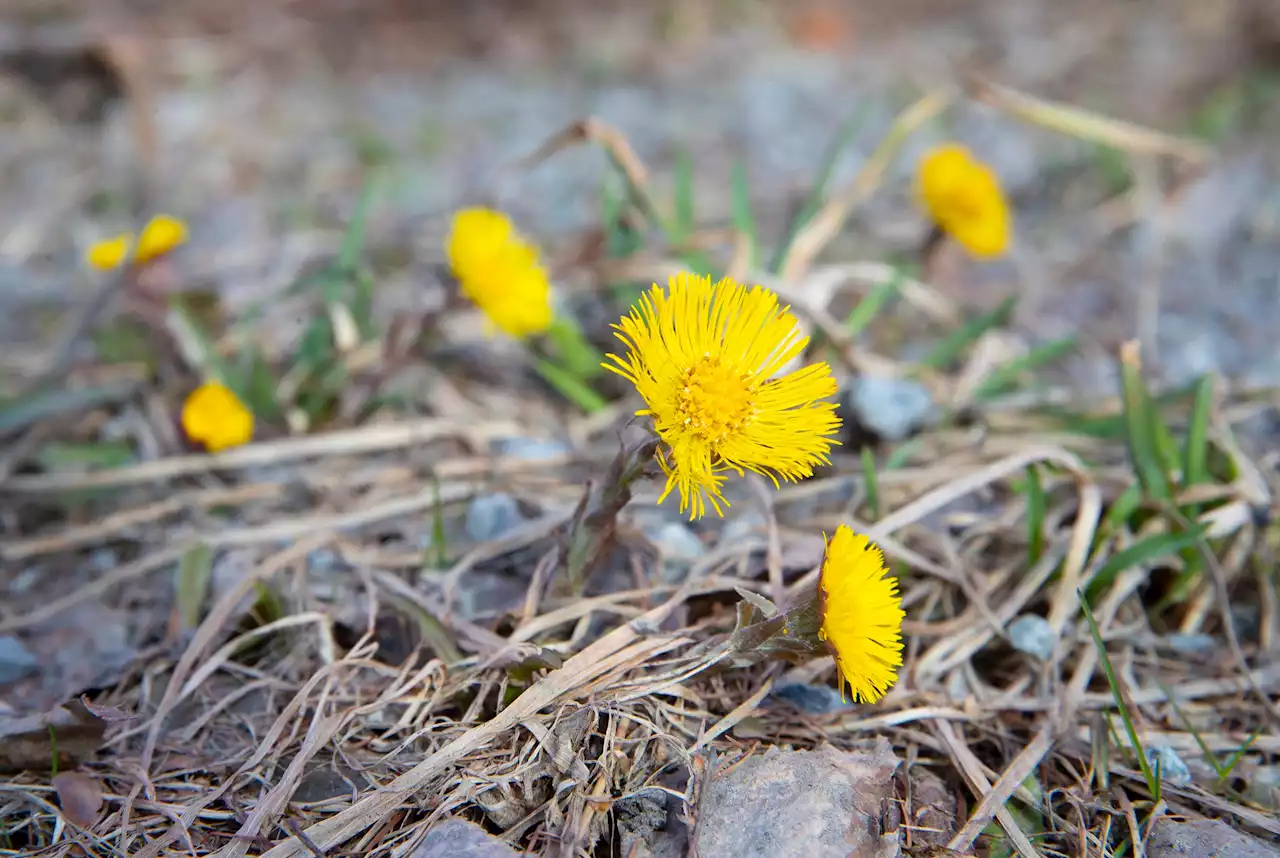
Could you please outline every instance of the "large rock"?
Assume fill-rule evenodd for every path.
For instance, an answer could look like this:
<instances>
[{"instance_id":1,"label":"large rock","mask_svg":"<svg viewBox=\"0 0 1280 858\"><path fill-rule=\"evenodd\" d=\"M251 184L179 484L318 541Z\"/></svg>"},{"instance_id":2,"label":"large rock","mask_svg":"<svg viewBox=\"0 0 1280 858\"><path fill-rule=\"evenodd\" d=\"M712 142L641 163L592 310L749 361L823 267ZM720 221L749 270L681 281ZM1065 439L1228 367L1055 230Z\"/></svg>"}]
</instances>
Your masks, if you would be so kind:
<instances>
[{"instance_id":1,"label":"large rock","mask_svg":"<svg viewBox=\"0 0 1280 858\"><path fill-rule=\"evenodd\" d=\"M1236 830L1221 820L1207 820L1177 821L1164 816L1156 825L1146 847L1147 858L1247 858L1280 858L1280 851L1260 840Z\"/></svg>"},{"instance_id":2,"label":"large rock","mask_svg":"<svg viewBox=\"0 0 1280 858\"><path fill-rule=\"evenodd\" d=\"M712 778L706 786L697 810L694 834L696 853L701 858L782 858L787 855L808 858L880 858L897 854L896 833L884 839L880 832L881 812L892 795L891 779L899 761L883 737L870 753L847 753L828 746L812 751L786 751L775 748L749 758Z\"/></svg>"}]
</instances>

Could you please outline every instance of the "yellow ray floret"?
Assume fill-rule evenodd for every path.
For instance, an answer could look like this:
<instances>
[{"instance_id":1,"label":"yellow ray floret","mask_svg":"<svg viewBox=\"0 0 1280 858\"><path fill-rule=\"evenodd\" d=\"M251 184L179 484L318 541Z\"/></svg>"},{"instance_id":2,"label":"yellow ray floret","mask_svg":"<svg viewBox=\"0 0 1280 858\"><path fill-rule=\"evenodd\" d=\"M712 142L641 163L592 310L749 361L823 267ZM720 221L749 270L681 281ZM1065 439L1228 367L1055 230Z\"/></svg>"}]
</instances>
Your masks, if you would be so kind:
<instances>
[{"instance_id":1,"label":"yellow ray floret","mask_svg":"<svg viewBox=\"0 0 1280 858\"><path fill-rule=\"evenodd\" d=\"M875 703L894 685L902 659L901 625L904 618L895 578L888 577L881 550L866 538L841 525L827 544L820 577L821 637L833 651L837 663L842 701L847 684L855 702Z\"/></svg>"},{"instance_id":2,"label":"yellow ray floret","mask_svg":"<svg viewBox=\"0 0 1280 858\"><path fill-rule=\"evenodd\" d=\"M774 378L808 343L787 307L781 307L775 294L759 286L749 289L727 278L713 284L710 277L681 273L671 278L667 291L655 284L614 328L627 350L625 356L609 355L605 366L632 382L647 406L636 414L648 415L665 446L658 458L668 480L659 502L678 490L681 511L700 518L709 502L719 515L728 504L721 491L725 471L753 471L774 480L795 481L812 475L815 466L826 463L840 425L833 402L823 401L838 389L828 364L819 362Z\"/></svg>"},{"instance_id":3,"label":"yellow ray floret","mask_svg":"<svg viewBox=\"0 0 1280 858\"><path fill-rule=\"evenodd\" d=\"M188 228L182 220L166 214L160 214L152 218L143 229L135 245L133 233L123 233L92 244L86 254L86 260L91 267L104 271L113 270L128 261L131 248L133 264L142 265L167 254L188 240Z\"/></svg>"},{"instance_id":4,"label":"yellow ray floret","mask_svg":"<svg viewBox=\"0 0 1280 858\"><path fill-rule=\"evenodd\" d=\"M919 193L925 207L937 225L977 258L993 258L1003 255L1009 249L1011 228L1009 207L996 176L988 166L975 158L966 148L957 144L946 144L931 151L921 162L918 177Z\"/></svg>"}]
</instances>

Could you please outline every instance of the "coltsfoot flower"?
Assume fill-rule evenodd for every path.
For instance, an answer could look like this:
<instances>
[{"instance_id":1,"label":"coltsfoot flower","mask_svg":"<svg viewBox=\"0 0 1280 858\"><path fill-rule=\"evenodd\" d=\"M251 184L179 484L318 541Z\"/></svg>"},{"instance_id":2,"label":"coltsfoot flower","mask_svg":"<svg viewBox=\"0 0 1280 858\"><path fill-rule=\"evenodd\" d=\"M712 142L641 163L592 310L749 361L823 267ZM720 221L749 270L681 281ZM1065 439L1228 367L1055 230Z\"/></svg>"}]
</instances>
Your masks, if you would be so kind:
<instances>
[{"instance_id":1,"label":"coltsfoot flower","mask_svg":"<svg viewBox=\"0 0 1280 858\"><path fill-rule=\"evenodd\" d=\"M464 294L482 311L493 326L518 339L545 332L551 325L553 316L550 298L550 283L540 263L537 248L520 237L506 214L486 208L468 208L455 214L446 248L448 260Z\"/></svg>"},{"instance_id":2,"label":"coltsfoot flower","mask_svg":"<svg viewBox=\"0 0 1280 858\"><path fill-rule=\"evenodd\" d=\"M229 388L217 382L206 382L192 392L185 400L181 414L181 422L184 432L190 440L203 446L211 453L247 443L252 439L254 428L254 418L252 413Z\"/></svg>"},{"instance_id":3,"label":"coltsfoot flower","mask_svg":"<svg viewBox=\"0 0 1280 858\"><path fill-rule=\"evenodd\" d=\"M773 480L795 481L812 475L815 465L827 463L840 423L833 401L822 401L838 390L827 363L818 362L776 378L772 377L809 344L788 308L779 306L777 295L759 286L749 289L727 278L713 284L710 277L681 273L671 278L667 291L655 284L614 328L616 337L627 347L625 356L608 355L604 366L632 382L647 406L636 414L649 416L665 448L659 448L658 461L668 479L660 503L674 490L679 492L681 513L688 511L691 519L703 516L708 502L721 516L728 503L721 492L725 472L755 472Z\"/></svg>"},{"instance_id":4,"label":"coltsfoot flower","mask_svg":"<svg viewBox=\"0 0 1280 858\"><path fill-rule=\"evenodd\" d=\"M86 258L89 265L96 269L106 271L117 268L128 260L131 246L133 250L132 262L136 265L142 265L168 253L188 240L188 228L184 222L170 215L160 214L152 218L143 229L135 244L132 233L123 233L93 244L87 251Z\"/></svg>"},{"instance_id":5,"label":"coltsfoot flower","mask_svg":"<svg viewBox=\"0 0 1280 858\"><path fill-rule=\"evenodd\" d=\"M947 144L933 149L921 162L918 174L919 193L926 209L939 228L958 242L976 258L994 258L1005 254L1010 242L1010 211L996 175L987 165L978 160L963 145Z\"/></svg>"},{"instance_id":6,"label":"coltsfoot flower","mask_svg":"<svg viewBox=\"0 0 1280 858\"><path fill-rule=\"evenodd\" d=\"M881 699L896 681L898 668L902 665L901 625L904 618L895 578L887 577L882 552L863 535L856 534L847 526L842 525L828 542L820 574L819 597L821 624L819 636L834 653L839 673L841 700L848 685L854 702L872 703Z\"/></svg>"}]
</instances>

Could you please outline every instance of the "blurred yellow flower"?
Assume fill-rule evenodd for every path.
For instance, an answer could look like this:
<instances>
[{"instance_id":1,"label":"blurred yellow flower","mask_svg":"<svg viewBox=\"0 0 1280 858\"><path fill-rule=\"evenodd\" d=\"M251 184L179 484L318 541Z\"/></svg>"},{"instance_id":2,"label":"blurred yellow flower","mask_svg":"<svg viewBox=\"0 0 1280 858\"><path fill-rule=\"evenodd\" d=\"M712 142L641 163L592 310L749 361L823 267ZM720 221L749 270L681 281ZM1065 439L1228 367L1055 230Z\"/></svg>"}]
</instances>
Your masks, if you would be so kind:
<instances>
[{"instance_id":1,"label":"blurred yellow flower","mask_svg":"<svg viewBox=\"0 0 1280 858\"><path fill-rule=\"evenodd\" d=\"M211 453L247 443L252 439L254 428L254 418L252 413L231 390L217 382L206 382L192 392L186 399L181 414L181 421L184 432L190 440L203 446Z\"/></svg>"},{"instance_id":2,"label":"blurred yellow flower","mask_svg":"<svg viewBox=\"0 0 1280 858\"><path fill-rule=\"evenodd\" d=\"M792 481L811 476L815 465L826 462L840 423L833 401L821 401L838 390L829 366L821 361L773 379L789 361L802 353L808 344L789 309L779 306L777 295L759 286L749 289L727 278L713 284L710 277L682 273L670 278L668 292L655 284L614 328L618 339L628 348L625 357L610 354L604 366L632 382L647 406L636 414L652 416L654 429L667 447L657 457L668 479L659 502L678 489L681 510L696 519L704 514L708 502L721 516L728 505L721 491L725 471L760 473L777 483L779 478Z\"/></svg>"},{"instance_id":3,"label":"blurred yellow flower","mask_svg":"<svg viewBox=\"0 0 1280 858\"><path fill-rule=\"evenodd\" d=\"M894 685L902 659L901 625L904 617L895 579L887 577L882 552L865 536L857 534L842 524L827 544L820 575L821 637L835 653L842 701L847 684L854 702L876 703Z\"/></svg>"},{"instance_id":4,"label":"blurred yellow flower","mask_svg":"<svg viewBox=\"0 0 1280 858\"><path fill-rule=\"evenodd\" d=\"M938 226L977 258L993 258L1003 255L1010 244L1010 211L996 176L987 165L973 157L965 147L957 144L947 144L935 148L922 160L918 174L919 193L926 209Z\"/></svg>"},{"instance_id":5,"label":"blurred yellow flower","mask_svg":"<svg viewBox=\"0 0 1280 858\"><path fill-rule=\"evenodd\" d=\"M492 325L517 339L545 332L551 325L553 316L550 298L550 284L539 260L538 250L519 235L505 214L487 208L469 208L455 214L446 248L449 263L465 295L481 309Z\"/></svg>"},{"instance_id":6,"label":"blurred yellow flower","mask_svg":"<svg viewBox=\"0 0 1280 858\"><path fill-rule=\"evenodd\" d=\"M170 215L161 214L152 218L143 229L134 247L134 236L130 233L123 233L91 245L86 254L88 265L99 270L112 270L125 263L133 247L133 264L142 265L170 252L188 240L188 228L184 222Z\"/></svg>"}]
</instances>

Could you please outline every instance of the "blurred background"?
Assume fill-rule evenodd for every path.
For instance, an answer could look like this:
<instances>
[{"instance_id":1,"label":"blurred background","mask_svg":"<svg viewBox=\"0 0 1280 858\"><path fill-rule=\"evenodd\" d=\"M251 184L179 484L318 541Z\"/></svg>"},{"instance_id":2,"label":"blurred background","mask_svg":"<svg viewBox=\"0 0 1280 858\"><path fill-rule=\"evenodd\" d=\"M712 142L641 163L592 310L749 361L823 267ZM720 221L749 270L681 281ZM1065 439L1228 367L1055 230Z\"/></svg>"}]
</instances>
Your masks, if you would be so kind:
<instances>
[{"instance_id":1,"label":"blurred background","mask_svg":"<svg viewBox=\"0 0 1280 858\"><path fill-rule=\"evenodd\" d=\"M1159 226L1166 236L1157 333L1168 375L1180 381L1211 367L1261 381L1280 377L1269 334L1280 321L1274 278L1277 267L1274 117L1280 6L1267 0L999 1L922 0L875 2L723 0L411 2L407 0L178 0L6 0L0 7L0 189L0 291L9 342L49 326L10 311L79 300L83 247L146 211L171 210L190 221L193 239L184 256L189 288L214 288L230 307L281 287L326 251L324 235L347 221L370 166L392 177L368 235L384 252L378 291L386 305L413 306L451 208L481 199L497 202L531 233L557 247L598 223L604 159L596 152L563 152L532 169L510 168L571 121L593 115L618 128L648 167L658 193L669 193L672 172L686 158L702 223L727 221L733 166L744 166L761 232L775 235L805 197L831 153L833 187L850 180L897 114L927 87L956 85L967 74L1221 146L1219 158L1194 174L1162 177ZM919 151L946 136L966 142L996 169L1016 203L1023 270L953 261L932 278L964 305L990 306L999 295L1040 282L1034 314L1023 306L1016 321L1036 337L1095 322L1101 349L1133 333L1134 248L1147 232L1099 205L1133 188L1132 165L1122 156L966 102L910 141L877 194L848 224L830 254L879 256L918 245L921 221L906 190ZM1103 371L1082 363L1071 378L1085 387L1109 384ZM36 360L39 352L6 353L5 361Z\"/></svg>"}]
</instances>

